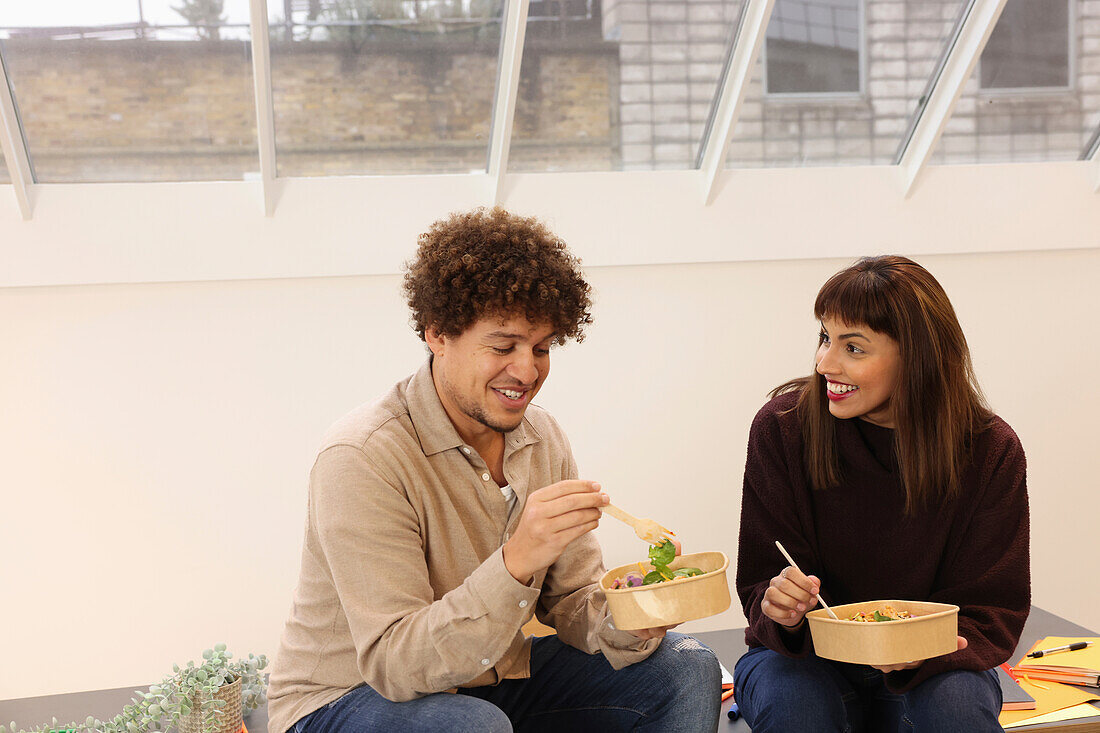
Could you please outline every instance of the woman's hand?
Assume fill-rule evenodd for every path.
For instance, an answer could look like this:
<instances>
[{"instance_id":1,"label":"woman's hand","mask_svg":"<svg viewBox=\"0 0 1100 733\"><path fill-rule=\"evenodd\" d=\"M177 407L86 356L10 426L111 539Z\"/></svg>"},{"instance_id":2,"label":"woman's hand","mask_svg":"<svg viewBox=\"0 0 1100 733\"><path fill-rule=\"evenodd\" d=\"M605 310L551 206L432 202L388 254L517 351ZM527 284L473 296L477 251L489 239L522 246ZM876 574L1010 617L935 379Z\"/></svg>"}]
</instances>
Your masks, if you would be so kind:
<instances>
[{"instance_id":1,"label":"woman's hand","mask_svg":"<svg viewBox=\"0 0 1100 733\"><path fill-rule=\"evenodd\" d=\"M788 566L772 579L761 601L761 609L764 614L781 625L790 628L798 626L802 621L806 613L817 604L816 596L820 591L820 580L814 575L807 576L793 566Z\"/></svg>"},{"instance_id":2,"label":"woman's hand","mask_svg":"<svg viewBox=\"0 0 1100 733\"><path fill-rule=\"evenodd\" d=\"M925 660L920 660L903 664L880 666L874 666L875 669L886 673L919 667ZM965 637L957 636L957 651L961 651L969 645Z\"/></svg>"}]
</instances>

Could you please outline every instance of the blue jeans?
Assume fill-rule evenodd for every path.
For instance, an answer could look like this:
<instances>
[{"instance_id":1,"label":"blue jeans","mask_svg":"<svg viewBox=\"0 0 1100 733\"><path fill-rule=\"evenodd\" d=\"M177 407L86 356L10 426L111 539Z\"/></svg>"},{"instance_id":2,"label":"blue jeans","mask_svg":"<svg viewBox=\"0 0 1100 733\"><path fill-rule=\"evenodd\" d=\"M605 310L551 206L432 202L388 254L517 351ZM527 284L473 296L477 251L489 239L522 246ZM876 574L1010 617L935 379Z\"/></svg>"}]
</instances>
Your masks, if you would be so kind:
<instances>
[{"instance_id":1,"label":"blue jeans","mask_svg":"<svg viewBox=\"0 0 1100 733\"><path fill-rule=\"evenodd\" d=\"M907 693L895 694L886 689L884 674L870 667L823 660L815 656L801 659L788 658L764 647L754 647L741 657L734 669L735 696L741 711L754 733L773 731L842 731L846 733L887 733L915 731L922 733L978 733L1003 730L997 721L1003 696L995 672L954 671L933 676Z\"/></svg>"},{"instance_id":2,"label":"blue jeans","mask_svg":"<svg viewBox=\"0 0 1100 733\"><path fill-rule=\"evenodd\" d=\"M555 635L533 640L530 679L504 680L499 685L462 689L457 694L439 693L405 702L390 702L365 684L296 722L294 733L357 733L369 731L503 733L514 731L588 733L610 733L614 731L647 731L651 733L712 733L717 730L720 708L721 673L716 655L707 647L689 636L669 632L656 651L645 660L615 672L602 654L590 655L562 643Z\"/></svg>"}]
</instances>

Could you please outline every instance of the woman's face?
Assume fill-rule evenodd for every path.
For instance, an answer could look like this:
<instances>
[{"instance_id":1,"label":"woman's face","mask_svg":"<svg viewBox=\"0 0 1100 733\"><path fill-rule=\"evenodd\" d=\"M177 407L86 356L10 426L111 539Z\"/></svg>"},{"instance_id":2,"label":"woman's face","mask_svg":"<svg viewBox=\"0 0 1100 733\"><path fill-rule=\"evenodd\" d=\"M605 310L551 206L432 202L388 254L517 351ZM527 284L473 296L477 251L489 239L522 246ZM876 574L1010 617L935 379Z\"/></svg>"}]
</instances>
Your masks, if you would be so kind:
<instances>
[{"instance_id":1,"label":"woman's face","mask_svg":"<svg viewBox=\"0 0 1100 733\"><path fill-rule=\"evenodd\" d=\"M900 377L900 354L897 342L888 335L874 331L863 325L851 324L832 318L826 318L821 321L821 338L816 357L816 371L825 377L830 411L833 416L842 419L860 417L874 424L889 428L895 428L895 419L891 400Z\"/></svg>"}]
</instances>

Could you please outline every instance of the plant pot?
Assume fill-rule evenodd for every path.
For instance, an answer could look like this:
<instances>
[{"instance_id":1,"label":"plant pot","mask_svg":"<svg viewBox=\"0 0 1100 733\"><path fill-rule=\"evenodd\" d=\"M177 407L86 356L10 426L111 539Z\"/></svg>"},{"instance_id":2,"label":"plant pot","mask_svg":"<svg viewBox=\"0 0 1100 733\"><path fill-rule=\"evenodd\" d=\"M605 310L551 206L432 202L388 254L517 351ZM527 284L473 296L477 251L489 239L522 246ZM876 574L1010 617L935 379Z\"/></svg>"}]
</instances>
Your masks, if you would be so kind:
<instances>
[{"instance_id":1,"label":"plant pot","mask_svg":"<svg viewBox=\"0 0 1100 733\"><path fill-rule=\"evenodd\" d=\"M225 704L216 710L215 715L216 726L214 729L215 733L239 733L243 723L241 697L241 678L237 677L232 683L220 687L214 697L215 699L224 700ZM200 693L195 696L190 713L187 717L181 718L179 727L180 733L203 733L203 717L202 702L208 698Z\"/></svg>"}]
</instances>

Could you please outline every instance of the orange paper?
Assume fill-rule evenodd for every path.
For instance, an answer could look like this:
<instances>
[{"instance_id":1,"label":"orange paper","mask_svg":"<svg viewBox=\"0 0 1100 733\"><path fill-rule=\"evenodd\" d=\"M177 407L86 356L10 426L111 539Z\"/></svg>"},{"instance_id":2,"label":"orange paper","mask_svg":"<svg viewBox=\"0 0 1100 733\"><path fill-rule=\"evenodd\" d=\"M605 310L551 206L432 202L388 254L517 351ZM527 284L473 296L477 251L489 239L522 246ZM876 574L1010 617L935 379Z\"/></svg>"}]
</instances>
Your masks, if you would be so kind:
<instances>
[{"instance_id":1,"label":"orange paper","mask_svg":"<svg viewBox=\"0 0 1100 733\"><path fill-rule=\"evenodd\" d=\"M1004 711L999 715L999 722L1003 726L1073 706L1092 701L1100 700L1100 696L1086 692L1078 688L1053 682L1043 681L1037 684L1025 679L1018 680L1023 689L1031 695L1036 701L1036 708L1032 710Z\"/></svg>"}]
</instances>

